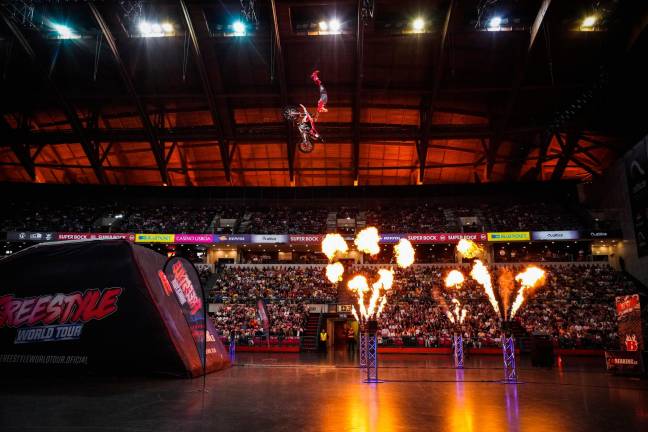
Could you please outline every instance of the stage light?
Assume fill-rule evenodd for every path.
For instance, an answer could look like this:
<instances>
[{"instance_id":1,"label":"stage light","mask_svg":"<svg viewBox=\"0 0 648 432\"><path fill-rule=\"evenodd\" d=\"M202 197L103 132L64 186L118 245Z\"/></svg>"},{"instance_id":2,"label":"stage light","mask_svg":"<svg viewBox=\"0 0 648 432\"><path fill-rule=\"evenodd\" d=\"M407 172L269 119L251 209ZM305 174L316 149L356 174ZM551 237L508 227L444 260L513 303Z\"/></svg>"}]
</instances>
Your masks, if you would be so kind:
<instances>
[{"instance_id":1,"label":"stage light","mask_svg":"<svg viewBox=\"0 0 648 432\"><path fill-rule=\"evenodd\" d=\"M151 33L151 24L145 21L140 21L138 28L141 34L144 35Z\"/></svg>"},{"instance_id":2,"label":"stage light","mask_svg":"<svg viewBox=\"0 0 648 432\"><path fill-rule=\"evenodd\" d=\"M412 22L412 27L415 32L420 32L424 30L425 26L425 21L421 17L417 18Z\"/></svg>"},{"instance_id":3,"label":"stage light","mask_svg":"<svg viewBox=\"0 0 648 432\"><path fill-rule=\"evenodd\" d=\"M246 27L245 24L240 21L237 21L232 24L232 28L235 35L240 36L245 35L246 31Z\"/></svg>"},{"instance_id":4,"label":"stage light","mask_svg":"<svg viewBox=\"0 0 648 432\"><path fill-rule=\"evenodd\" d=\"M139 22L137 29L142 37L160 37L171 36L175 33L175 29L173 24L169 22L157 23L159 22L150 22L143 20Z\"/></svg>"},{"instance_id":5,"label":"stage light","mask_svg":"<svg viewBox=\"0 0 648 432\"><path fill-rule=\"evenodd\" d=\"M595 25L597 21L597 17L593 15L589 16L587 16L587 17L583 19L581 26L583 28L591 28Z\"/></svg>"},{"instance_id":6,"label":"stage light","mask_svg":"<svg viewBox=\"0 0 648 432\"><path fill-rule=\"evenodd\" d=\"M75 34L71 28L67 26L58 24L52 24L52 28L55 30L58 35L58 38L63 39L75 39L80 37L79 35Z\"/></svg>"},{"instance_id":7,"label":"stage light","mask_svg":"<svg viewBox=\"0 0 648 432\"><path fill-rule=\"evenodd\" d=\"M488 25L489 30L498 30L500 27L502 22L502 18L498 16L494 16L496 17L491 18Z\"/></svg>"},{"instance_id":8,"label":"stage light","mask_svg":"<svg viewBox=\"0 0 648 432\"><path fill-rule=\"evenodd\" d=\"M329 26L331 30L331 32L335 33L339 33L341 28L341 22L337 19L333 19L329 22Z\"/></svg>"},{"instance_id":9,"label":"stage light","mask_svg":"<svg viewBox=\"0 0 648 432\"><path fill-rule=\"evenodd\" d=\"M319 25L320 32L321 31L327 31L328 29L328 23L325 21L320 21L318 25Z\"/></svg>"}]
</instances>

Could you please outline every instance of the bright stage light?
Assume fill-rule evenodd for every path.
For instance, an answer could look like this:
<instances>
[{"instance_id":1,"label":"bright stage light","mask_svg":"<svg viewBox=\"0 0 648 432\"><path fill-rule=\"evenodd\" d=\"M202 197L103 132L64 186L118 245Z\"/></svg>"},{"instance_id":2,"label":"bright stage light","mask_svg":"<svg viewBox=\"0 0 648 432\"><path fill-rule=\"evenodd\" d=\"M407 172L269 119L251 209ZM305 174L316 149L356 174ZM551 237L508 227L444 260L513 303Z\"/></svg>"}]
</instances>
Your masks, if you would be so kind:
<instances>
[{"instance_id":1,"label":"bright stage light","mask_svg":"<svg viewBox=\"0 0 648 432\"><path fill-rule=\"evenodd\" d=\"M150 34L152 30L151 28L151 24L145 21L140 21L138 28L141 34L144 35Z\"/></svg>"},{"instance_id":2,"label":"bright stage light","mask_svg":"<svg viewBox=\"0 0 648 432\"><path fill-rule=\"evenodd\" d=\"M172 36L174 33L174 26L172 23L168 22L159 23L155 22L150 22L143 20L138 23L138 31L142 37L159 37Z\"/></svg>"},{"instance_id":3,"label":"bright stage light","mask_svg":"<svg viewBox=\"0 0 648 432\"><path fill-rule=\"evenodd\" d=\"M498 16L497 16L490 19L488 26L490 30L496 30L500 27L502 22L502 18Z\"/></svg>"},{"instance_id":4,"label":"bright stage light","mask_svg":"<svg viewBox=\"0 0 648 432\"><path fill-rule=\"evenodd\" d=\"M330 28L332 32L336 33L340 32L341 27L341 23L338 19L334 19L329 22L329 28Z\"/></svg>"},{"instance_id":5,"label":"bright stage light","mask_svg":"<svg viewBox=\"0 0 648 432\"><path fill-rule=\"evenodd\" d=\"M75 39L80 37L80 36L74 33L72 29L67 26L58 24L52 24L52 28L57 32L59 38L62 39Z\"/></svg>"},{"instance_id":6,"label":"bright stage light","mask_svg":"<svg viewBox=\"0 0 648 432\"><path fill-rule=\"evenodd\" d=\"M320 31L327 31L328 29L328 23L325 21L320 21L318 25Z\"/></svg>"},{"instance_id":7,"label":"bright stage light","mask_svg":"<svg viewBox=\"0 0 648 432\"><path fill-rule=\"evenodd\" d=\"M425 21L421 17L417 18L412 22L412 27L415 32L420 32L424 30L425 26Z\"/></svg>"},{"instance_id":8,"label":"bright stage light","mask_svg":"<svg viewBox=\"0 0 648 432\"><path fill-rule=\"evenodd\" d=\"M245 35L246 31L246 27L245 24L240 21L237 21L232 24L232 28L235 35Z\"/></svg>"},{"instance_id":9,"label":"bright stage light","mask_svg":"<svg viewBox=\"0 0 648 432\"><path fill-rule=\"evenodd\" d=\"M597 21L597 17L593 15L585 17L582 22L581 27L586 28L591 28L595 25Z\"/></svg>"}]
</instances>

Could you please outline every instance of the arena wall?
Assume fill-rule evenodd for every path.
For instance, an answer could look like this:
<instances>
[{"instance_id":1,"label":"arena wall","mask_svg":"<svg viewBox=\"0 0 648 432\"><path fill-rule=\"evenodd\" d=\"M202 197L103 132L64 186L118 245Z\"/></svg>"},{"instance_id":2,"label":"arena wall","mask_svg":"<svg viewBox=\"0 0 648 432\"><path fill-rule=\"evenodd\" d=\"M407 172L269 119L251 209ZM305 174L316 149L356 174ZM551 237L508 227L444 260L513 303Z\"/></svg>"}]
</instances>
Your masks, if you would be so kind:
<instances>
[{"instance_id":1,"label":"arena wall","mask_svg":"<svg viewBox=\"0 0 648 432\"><path fill-rule=\"evenodd\" d=\"M631 203L631 199L628 181L628 161L638 152L648 150L648 135L630 150L609 167L602 177L591 183L581 185L581 197L585 200L585 204L592 208L613 208L618 212L619 220L623 234L623 241L618 243L610 257L610 263L620 269L624 269L642 283L648 287L648 255L639 256Z\"/></svg>"}]
</instances>

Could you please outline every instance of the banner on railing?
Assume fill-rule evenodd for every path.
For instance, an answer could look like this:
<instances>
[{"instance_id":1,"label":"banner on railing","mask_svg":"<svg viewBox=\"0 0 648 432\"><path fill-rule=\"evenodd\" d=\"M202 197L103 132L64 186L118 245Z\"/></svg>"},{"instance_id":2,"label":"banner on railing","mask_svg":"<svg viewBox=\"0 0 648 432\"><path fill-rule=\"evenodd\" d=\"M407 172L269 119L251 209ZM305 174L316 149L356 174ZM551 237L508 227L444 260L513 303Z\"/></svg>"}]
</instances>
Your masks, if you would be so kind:
<instances>
[{"instance_id":1,"label":"banner on railing","mask_svg":"<svg viewBox=\"0 0 648 432\"><path fill-rule=\"evenodd\" d=\"M135 234L131 233L73 233L65 232L63 233L57 233L57 240L61 241L66 240L79 240L102 239L123 239L131 241L135 241Z\"/></svg>"},{"instance_id":2,"label":"banner on railing","mask_svg":"<svg viewBox=\"0 0 648 432\"><path fill-rule=\"evenodd\" d=\"M175 234L153 234L144 233L140 234L135 234L135 241L138 243L174 243L175 239Z\"/></svg>"},{"instance_id":3,"label":"banner on railing","mask_svg":"<svg viewBox=\"0 0 648 432\"><path fill-rule=\"evenodd\" d=\"M251 243L258 244L288 243L289 241L288 235L282 234L251 234Z\"/></svg>"},{"instance_id":4,"label":"banner on railing","mask_svg":"<svg viewBox=\"0 0 648 432\"><path fill-rule=\"evenodd\" d=\"M600 239L622 239L623 237L621 230L584 230L579 232L580 239L593 239L591 240Z\"/></svg>"},{"instance_id":5,"label":"banner on railing","mask_svg":"<svg viewBox=\"0 0 648 432\"><path fill-rule=\"evenodd\" d=\"M642 353L639 351L605 351L606 369L611 372L633 374L639 374L643 372L644 365L643 364Z\"/></svg>"},{"instance_id":6,"label":"banner on railing","mask_svg":"<svg viewBox=\"0 0 648 432\"><path fill-rule=\"evenodd\" d=\"M24 241L39 242L63 240L110 239L124 239L140 243L212 244L281 244L304 245L319 245L324 238L325 234L190 234L186 233L178 234L150 233L100 233L46 232L17 231L19 232L6 232L6 241ZM593 239L620 238L620 233L613 231L586 231L565 230L561 231L533 231L474 233L389 233L380 235L380 244L394 244L403 238L407 239L411 242L421 244L432 243L455 243L462 239L484 242L537 241L565 241L583 239ZM354 235L344 235L346 241L353 241Z\"/></svg>"},{"instance_id":7,"label":"banner on railing","mask_svg":"<svg viewBox=\"0 0 648 432\"><path fill-rule=\"evenodd\" d=\"M535 231L531 233L531 240L575 240L579 239L579 232L575 230L567 230L565 231Z\"/></svg>"},{"instance_id":8,"label":"banner on railing","mask_svg":"<svg viewBox=\"0 0 648 432\"><path fill-rule=\"evenodd\" d=\"M175 234L175 243L184 244L209 244L214 243L214 235L210 234Z\"/></svg>"},{"instance_id":9,"label":"banner on railing","mask_svg":"<svg viewBox=\"0 0 648 432\"><path fill-rule=\"evenodd\" d=\"M290 244L320 244L324 238L324 234L313 234L293 235L289 235L289 240Z\"/></svg>"},{"instance_id":10,"label":"banner on railing","mask_svg":"<svg viewBox=\"0 0 648 432\"><path fill-rule=\"evenodd\" d=\"M441 233L423 234L417 233L415 234L406 234L400 235L414 243L452 243L457 242L462 239L477 241L486 241L488 238L486 233Z\"/></svg>"},{"instance_id":11,"label":"banner on railing","mask_svg":"<svg viewBox=\"0 0 648 432\"><path fill-rule=\"evenodd\" d=\"M488 241L495 242L523 241L530 241L530 232L526 231L518 231L516 232L489 232L487 237Z\"/></svg>"},{"instance_id":12,"label":"banner on railing","mask_svg":"<svg viewBox=\"0 0 648 432\"><path fill-rule=\"evenodd\" d=\"M214 243L221 243L242 244L246 244L251 243L251 235L247 234L224 234L222 235L214 235Z\"/></svg>"},{"instance_id":13,"label":"banner on railing","mask_svg":"<svg viewBox=\"0 0 648 432\"><path fill-rule=\"evenodd\" d=\"M38 242L49 241L53 241L57 240L57 233L53 232L39 232L22 231L18 232L6 232L6 239L9 241L33 241Z\"/></svg>"}]
</instances>

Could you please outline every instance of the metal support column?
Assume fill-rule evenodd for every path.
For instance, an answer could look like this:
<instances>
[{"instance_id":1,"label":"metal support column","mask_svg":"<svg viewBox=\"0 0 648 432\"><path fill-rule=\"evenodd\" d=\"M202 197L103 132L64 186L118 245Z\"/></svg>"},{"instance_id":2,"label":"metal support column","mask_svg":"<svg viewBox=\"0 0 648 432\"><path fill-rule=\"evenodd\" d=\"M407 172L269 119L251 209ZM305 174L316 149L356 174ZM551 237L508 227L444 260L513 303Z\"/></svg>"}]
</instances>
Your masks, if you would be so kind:
<instances>
[{"instance_id":1,"label":"metal support column","mask_svg":"<svg viewBox=\"0 0 648 432\"><path fill-rule=\"evenodd\" d=\"M361 368L367 367L367 345L368 335L369 334L362 330L359 333L359 364Z\"/></svg>"},{"instance_id":2,"label":"metal support column","mask_svg":"<svg viewBox=\"0 0 648 432\"><path fill-rule=\"evenodd\" d=\"M513 335L508 335L503 332L501 336L503 354L504 372L504 383L518 383L517 378L515 358L515 350L514 339Z\"/></svg>"},{"instance_id":3,"label":"metal support column","mask_svg":"<svg viewBox=\"0 0 648 432\"><path fill-rule=\"evenodd\" d=\"M367 373L365 383L376 383L380 382L378 379L378 364L377 341L377 337L376 333L367 333L365 337L367 348L366 352L367 356L366 361L367 361L366 368Z\"/></svg>"},{"instance_id":4,"label":"metal support column","mask_svg":"<svg viewBox=\"0 0 648 432\"><path fill-rule=\"evenodd\" d=\"M461 332L455 332L453 336L453 349L454 367L461 370L464 366L464 359L463 340Z\"/></svg>"}]
</instances>

